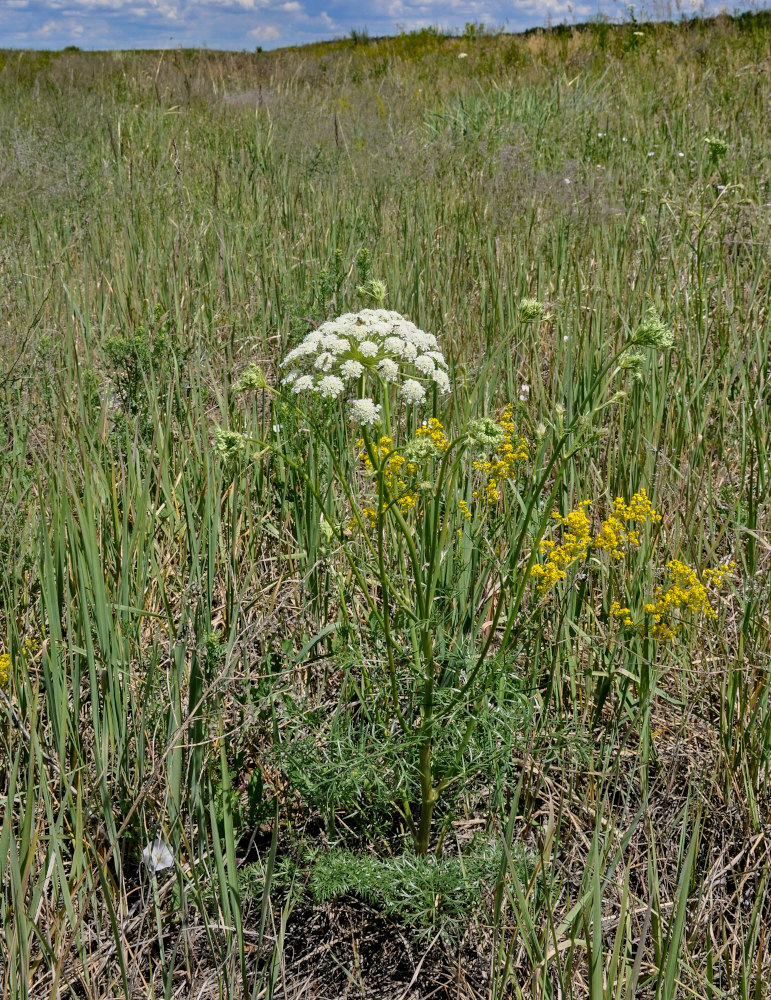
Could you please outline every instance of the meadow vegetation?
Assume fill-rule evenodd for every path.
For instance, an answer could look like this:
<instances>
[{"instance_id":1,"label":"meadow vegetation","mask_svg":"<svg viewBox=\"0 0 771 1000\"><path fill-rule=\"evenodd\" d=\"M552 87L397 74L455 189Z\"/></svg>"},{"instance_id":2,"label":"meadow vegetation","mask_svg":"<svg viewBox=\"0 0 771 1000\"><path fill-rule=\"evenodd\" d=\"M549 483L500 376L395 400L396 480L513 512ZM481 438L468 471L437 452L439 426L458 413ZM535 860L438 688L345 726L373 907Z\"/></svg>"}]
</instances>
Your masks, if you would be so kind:
<instances>
[{"instance_id":1,"label":"meadow vegetation","mask_svg":"<svg viewBox=\"0 0 771 1000\"><path fill-rule=\"evenodd\" d=\"M379 40L367 35L281 52L0 52L0 553L0 987L7 998L537 998L766 1000L771 990L771 705L769 437L771 390L771 16L764 13L673 24L597 24L510 36L470 28L458 38L427 31Z\"/></svg>"}]
</instances>

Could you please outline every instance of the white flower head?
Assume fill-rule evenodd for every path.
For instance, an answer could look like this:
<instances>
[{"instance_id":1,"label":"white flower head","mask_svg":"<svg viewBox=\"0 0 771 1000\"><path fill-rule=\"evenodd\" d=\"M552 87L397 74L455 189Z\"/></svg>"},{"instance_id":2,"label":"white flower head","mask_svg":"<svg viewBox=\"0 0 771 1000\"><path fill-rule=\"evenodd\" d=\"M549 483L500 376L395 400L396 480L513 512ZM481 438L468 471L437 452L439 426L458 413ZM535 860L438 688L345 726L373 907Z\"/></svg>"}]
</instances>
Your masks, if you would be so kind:
<instances>
[{"instance_id":1,"label":"white flower head","mask_svg":"<svg viewBox=\"0 0 771 1000\"><path fill-rule=\"evenodd\" d=\"M370 398L351 400L351 409L350 414L354 422L368 426L373 426L379 422L380 418L381 405L376 403Z\"/></svg>"},{"instance_id":2,"label":"white flower head","mask_svg":"<svg viewBox=\"0 0 771 1000\"><path fill-rule=\"evenodd\" d=\"M379 374L387 381L395 381L398 377L399 371L398 364L393 360L389 358L385 358L377 366Z\"/></svg>"},{"instance_id":3,"label":"white flower head","mask_svg":"<svg viewBox=\"0 0 771 1000\"><path fill-rule=\"evenodd\" d=\"M170 846L158 834L154 842L147 845L143 851L142 858L152 873L158 872L173 866L174 860Z\"/></svg>"},{"instance_id":4,"label":"white flower head","mask_svg":"<svg viewBox=\"0 0 771 1000\"><path fill-rule=\"evenodd\" d=\"M421 355L414 361L414 366L417 371L424 375L432 375L436 366L434 360L428 355Z\"/></svg>"},{"instance_id":5,"label":"white flower head","mask_svg":"<svg viewBox=\"0 0 771 1000\"><path fill-rule=\"evenodd\" d=\"M450 382L448 374L444 371L440 369L436 369L432 374L432 378L437 387L440 394L445 395L450 389Z\"/></svg>"},{"instance_id":6,"label":"white flower head","mask_svg":"<svg viewBox=\"0 0 771 1000\"><path fill-rule=\"evenodd\" d=\"M436 350L432 350L427 352L427 356L433 358L436 363L445 369L448 367L447 363L442 353Z\"/></svg>"},{"instance_id":7,"label":"white flower head","mask_svg":"<svg viewBox=\"0 0 771 1000\"><path fill-rule=\"evenodd\" d=\"M401 388L401 394L404 400L409 404L420 404L424 402L426 397L426 390L418 381L411 379L407 379L403 384Z\"/></svg>"},{"instance_id":8,"label":"white flower head","mask_svg":"<svg viewBox=\"0 0 771 1000\"><path fill-rule=\"evenodd\" d=\"M348 340L335 334L329 334L321 337L321 345L325 350L330 352L335 355L341 354L349 349L350 345Z\"/></svg>"},{"instance_id":9,"label":"white flower head","mask_svg":"<svg viewBox=\"0 0 771 1000\"><path fill-rule=\"evenodd\" d=\"M364 357L376 357L379 352L379 347L373 340L364 340L359 345L359 352Z\"/></svg>"},{"instance_id":10,"label":"white flower head","mask_svg":"<svg viewBox=\"0 0 771 1000\"><path fill-rule=\"evenodd\" d=\"M359 362L350 358L342 364L340 368L340 373L343 378L358 378L364 370L364 366Z\"/></svg>"},{"instance_id":11,"label":"white flower head","mask_svg":"<svg viewBox=\"0 0 771 1000\"><path fill-rule=\"evenodd\" d=\"M301 375L292 383L292 390L296 395L307 390L314 388L314 381L311 375Z\"/></svg>"},{"instance_id":12,"label":"white flower head","mask_svg":"<svg viewBox=\"0 0 771 1000\"><path fill-rule=\"evenodd\" d=\"M319 354L314 363L314 367L323 371L329 371L336 360L335 355L330 352L326 351L320 354Z\"/></svg>"},{"instance_id":13,"label":"white flower head","mask_svg":"<svg viewBox=\"0 0 771 1000\"><path fill-rule=\"evenodd\" d=\"M419 381L431 379L441 393L448 392L450 388L448 366L434 335L420 329L413 323L396 312L378 308L345 314L324 323L316 330L310 332L299 345L287 353L280 365L286 370L280 383L297 395L309 391L317 392L326 397L336 398L344 394L344 384L373 375L375 366L381 380L399 385L402 399L411 404L423 402L426 397L426 388ZM377 411L357 404L354 412L360 412L366 422L377 418Z\"/></svg>"},{"instance_id":14,"label":"white flower head","mask_svg":"<svg viewBox=\"0 0 771 1000\"><path fill-rule=\"evenodd\" d=\"M337 398L344 390L345 386L342 379L334 375L326 375L319 382L318 388L322 396L326 397Z\"/></svg>"},{"instance_id":15,"label":"white flower head","mask_svg":"<svg viewBox=\"0 0 771 1000\"><path fill-rule=\"evenodd\" d=\"M401 355L405 347L405 342L397 336L389 336L384 341L383 345L386 352L399 356Z\"/></svg>"}]
</instances>

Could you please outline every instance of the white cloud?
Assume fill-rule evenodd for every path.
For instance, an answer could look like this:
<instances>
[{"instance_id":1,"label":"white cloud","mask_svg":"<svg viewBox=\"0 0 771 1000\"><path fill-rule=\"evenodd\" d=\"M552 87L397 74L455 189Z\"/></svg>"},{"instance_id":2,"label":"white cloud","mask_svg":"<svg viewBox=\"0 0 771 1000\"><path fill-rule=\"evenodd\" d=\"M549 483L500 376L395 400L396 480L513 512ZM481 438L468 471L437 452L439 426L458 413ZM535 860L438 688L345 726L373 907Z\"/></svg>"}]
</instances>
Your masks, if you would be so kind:
<instances>
[{"instance_id":1,"label":"white cloud","mask_svg":"<svg viewBox=\"0 0 771 1000\"><path fill-rule=\"evenodd\" d=\"M277 41L281 36L281 31L274 25L262 25L249 31L249 35L261 41Z\"/></svg>"},{"instance_id":2,"label":"white cloud","mask_svg":"<svg viewBox=\"0 0 771 1000\"><path fill-rule=\"evenodd\" d=\"M299 13L304 11L303 5L295 0L290 0L290 2L286 2L280 5L278 9L288 13Z\"/></svg>"}]
</instances>

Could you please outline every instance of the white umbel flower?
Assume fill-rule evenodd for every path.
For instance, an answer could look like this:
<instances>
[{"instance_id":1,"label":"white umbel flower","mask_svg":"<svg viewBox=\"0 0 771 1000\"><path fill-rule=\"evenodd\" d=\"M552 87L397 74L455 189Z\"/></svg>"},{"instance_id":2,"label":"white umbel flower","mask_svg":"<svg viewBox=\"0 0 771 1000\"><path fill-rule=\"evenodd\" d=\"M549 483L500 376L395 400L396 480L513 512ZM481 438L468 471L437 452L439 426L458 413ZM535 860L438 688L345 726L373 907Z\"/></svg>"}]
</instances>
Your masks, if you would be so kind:
<instances>
[{"instance_id":1,"label":"white umbel flower","mask_svg":"<svg viewBox=\"0 0 771 1000\"><path fill-rule=\"evenodd\" d=\"M318 388L322 396L326 397L337 398L344 390L345 386L342 379L334 375L326 375L319 382Z\"/></svg>"},{"instance_id":2,"label":"white umbel flower","mask_svg":"<svg viewBox=\"0 0 771 1000\"><path fill-rule=\"evenodd\" d=\"M376 403L370 398L364 398L351 401L351 417L357 423L368 426L373 426L379 422L380 418L381 405Z\"/></svg>"},{"instance_id":3,"label":"white umbel flower","mask_svg":"<svg viewBox=\"0 0 771 1000\"><path fill-rule=\"evenodd\" d=\"M385 358L377 366L378 371L383 378L387 381L396 381L399 373L399 368L396 362L389 358Z\"/></svg>"},{"instance_id":4,"label":"white umbel flower","mask_svg":"<svg viewBox=\"0 0 771 1000\"><path fill-rule=\"evenodd\" d=\"M424 402L426 397L426 390L418 381L411 379L407 379L403 384L401 388L401 394L404 400L409 404L420 404Z\"/></svg>"},{"instance_id":5,"label":"white umbel flower","mask_svg":"<svg viewBox=\"0 0 771 1000\"><path fill-rule=\"evenodd\" d=\"M337 359L331 352L325 351L318 355L314 363L314 367L323 371L329 371Z\"/></svg>"},{"instance_id":6,"label":"white umbel flower","mask_svg":"<svg viewBox=\"0 0 771 1000\"><path fill-rule=\"evenodd\" d=\"M393 355L400 356L405 348L405 341L395 336L390 336L385 339L383 344L384 350Z\"/></svg>"},{"instance_id":7,"label":"white umbel flower","mask_svg":"<svg viewBox=\"0 0 771 1000\"><path fill-rule=\"evenodd\" d=\"M154 842L147 845L143 851L142 857L144 862L153 873L169 868L174 865L174 858L169 845L158 835Z\"/></svg>"},{"instance_id":8,"label":"white umbel flower","mask_svg":"<svg viewBox=\"0 0 771 1000\"><path fill-rule=\"evenodd\" d=\"M343 378L358 378L364 370L364 366L359 362L353 359L349 359L340 365L340 373Z\"/></svg>"},{"instance_id":9,"label":"white umbel flower","mask_svg":"<svg viewBox=\"0 0 771 1000\"><path fill-rule=\"evenodd\" d=\"M450 389L450 382L448 374L445 371L438 369L433 372L432 378L437 387L440 394L445 395Z\"/></svg>"},{"instance_id":10,"label":"white umbel flower","mask_svg":"<svg viewBox=\"0 0 771 1000\"><path fill-rule=\"evenodd\" d=\"M307 390L312 390L314 387L314 379L309 375L301 375L292 383L292 390L296 395Z\"/></svg>"},{"instance_id":11,"label":"white umbel flower","mask_svg":"<svg viewBox=\"0 0 771 1000\"><path fill-rule=\"evenodd\" d=\"M302 342L287 354L281 363L285 373L281 383L297 395L308 391L317 392L326 397L336 398L344 394L343 384L377 376L383 392L383 382L396 384L404 401L411 404L423 402L426 397L426 388L420 383L431 379L441 393L448 392L451 386L447 364L434 335L420 329L409 320L395 312L383 309L364 309L357 313L347 313L324 323L316 330L309 332ZM376 419L366 407L360 412L369 419Z\"/></svg>"}]
</instances>

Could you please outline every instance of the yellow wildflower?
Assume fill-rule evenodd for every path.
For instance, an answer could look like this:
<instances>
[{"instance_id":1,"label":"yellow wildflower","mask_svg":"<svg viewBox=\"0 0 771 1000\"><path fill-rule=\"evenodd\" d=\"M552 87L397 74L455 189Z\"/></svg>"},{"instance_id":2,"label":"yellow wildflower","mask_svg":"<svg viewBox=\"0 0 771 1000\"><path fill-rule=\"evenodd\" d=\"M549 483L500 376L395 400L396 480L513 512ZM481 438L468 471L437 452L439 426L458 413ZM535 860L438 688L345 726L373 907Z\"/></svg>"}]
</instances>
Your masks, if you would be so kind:
<instances>
[{"instance_id":1,"label":"yellow wildflower","mask_svg":"<svg viewBox=\"0 0 771 1000\"><path fill-rule=\"evenodd\" d=\"M513 418L513 409L510 405L503 413L499 423L503 436L489 460L481 461L475 460L472 465L474 470L483 472L487 477L483 494L484 500L488 503L497 502L500 498L500 481L515 478L517 464L529 460L529 450L527 441L521 437L515 440L516 427ZM480 500L480 491L475 491L472 495L475 500Z\"/></svg>"},{"instance_id":2,"label":"yellow wildflower","mask_svg":"<svg viewBox=\"0 0 771 1000\"><path fill-rule=\"evenodd\" d=\"M634 622L631 616L631 610L627 607L622 606L619 601L613 601L610 608L610 617L622 620L625 627L634 627Z\"/></svg>"},{"instance_id":3,"label":"yellow wildflower","mask_svg":"<svg viewBox=\"0 0 771 1000\"><path fill-rule=\"evenodd\" d=\"M436 418L430 418L426 425L418 428L416 432L416 437L427 436L440 452L446 451L450 446L450 442L445 435L444 428L440 421Z\"/></svg>"},{"instance_id":4,"label":"yellow wildflower","mask_svg":"<svg viewBox=\"0 0 771 1000\"><path fill-rule=\"evenodd\" d=\"M592 542L589 519L586 510L592 500L585 500L580 503L578 508L564 517L555 512L552 515L562 527L562 544L556 545L552 540L543 540L540 544L540 553L547 556L545 563L532 566L531 575L538 580L538 592L543 595L549 592L558 581L566 578L568 568L576 562L585 558Z\"/></svg>"},{"instance_id":5,"label":"yellow wildflower","mask_svg":"<svg viewBox=\"0 0 771 1000\"><path fill-rule=\"evenodd\" d=\"M623 559L625 554L623 546L628 545L636 547L640 544L639 530L627 528L629 522L642 526L648 521L655 523L661 520L661 515L654 510L645 490L641 489L632 499L628 505L619 497L615 499L613 513L602 522L599 532L594 538L592 544L594 548L607 551L614 559Z\"/></svg>"},{"instance_id":6,"label":"yellow wildflower","mask_svg":"<svg viewBox=\"0 0 771 1000\"><path fill-rule=\"evenodd\" d=\"M11 669L11 663L10 654L5 653L0 655L0 688L5 688L7 685L10 677Z\"/></svg>"},{"instance_id":7,"label":"yellow wildflower","mask_svg":"<svg viewBox=\"0 0 771 1000\"><path fill-rule=\"evenodd\" d=\"M649 633L653 638L662 639L673 638L680 631L682 614L689 612L702 615L714 620L718 615L710 603L708 586L719 587L728 573L733 569L734 563L724 564L712 570L705 571L704 577L706 584L699 580L697 573L679 560L672 560L666 564L669 581L666 586L656 588L653 601L645 604L644 611L654 619Z\"/></svg>"}]
</instances>

